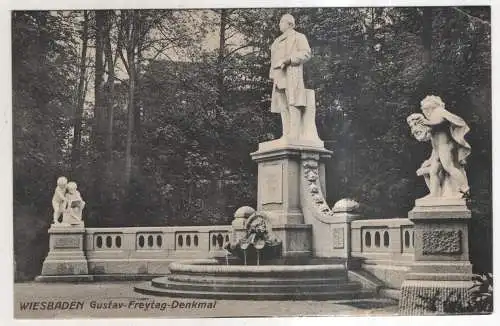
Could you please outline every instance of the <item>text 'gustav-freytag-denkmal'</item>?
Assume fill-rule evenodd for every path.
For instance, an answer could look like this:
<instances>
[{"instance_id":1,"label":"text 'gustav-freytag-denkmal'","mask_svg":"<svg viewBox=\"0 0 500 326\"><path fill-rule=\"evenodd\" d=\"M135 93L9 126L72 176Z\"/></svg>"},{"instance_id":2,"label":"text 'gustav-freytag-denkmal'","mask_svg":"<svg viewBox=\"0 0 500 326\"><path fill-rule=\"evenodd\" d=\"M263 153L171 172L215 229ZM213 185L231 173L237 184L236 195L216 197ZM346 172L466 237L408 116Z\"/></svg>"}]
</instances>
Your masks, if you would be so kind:
<instances>
[{"instance_id":1,"label":"text 'gustav-freytag-denkmal'","mask_svg":"<svg viewBox=\"0 0 500 326\"><path fill-rule=\"evenodd\" d=\"M88 302L82 301L32 301L20 302L20 311L27 311L60 310L82 310L85 308L89 308L95 310L131 310L154 311L152 310L162 311L178 309L215 309L217 301L183 300L160 301L136 299L130 299L128 300L93 300Z\"/></svg>"}]
</instances>

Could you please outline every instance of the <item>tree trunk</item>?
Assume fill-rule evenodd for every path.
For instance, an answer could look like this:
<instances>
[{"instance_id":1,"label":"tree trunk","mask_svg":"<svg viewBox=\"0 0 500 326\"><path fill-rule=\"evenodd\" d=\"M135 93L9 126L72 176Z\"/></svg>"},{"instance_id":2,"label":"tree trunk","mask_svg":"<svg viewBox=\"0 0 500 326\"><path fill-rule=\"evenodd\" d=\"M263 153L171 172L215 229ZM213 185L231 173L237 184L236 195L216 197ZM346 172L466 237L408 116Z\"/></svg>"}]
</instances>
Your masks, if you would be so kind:
<instances>
[{"instance_id":1,"label":"tree trunk","mask_svg":"<svg viewBox=\"0 0 500 326\"><path fill-rule=\"evenodd\" d=\"M218 104L221 109L223 106L223 100L225 91L224 88L224 72L225 46L226 46L225 41L225 37L227 25L228 13L228 9L221 9L220 14L219 37L219 46L217 64L217 76L218 98Z\"/></svg>"},{"instance_id":2,"label":"tree trunk","mask_svg":"<svg viewBox=\"0 0 500 326\"><path fill-rule=\"evenodd\" d=\"M115 80L114 61L112 50L111 39L112 19L113 11L109 11L107 16L106 23L106 30L104 52L107 64L108 79L106 88L107 94L106 93L107 103L107 123L106 130L105 153L105 159L107 163L108 167L107 169L109 174L109 172L112 159L113 139L114 110L114 104L115 100L114 95L114 86Z\"/></svg>"},{"instance_id":3,"label":"tree trunk","mask_svg":"<svg viewBox=\"0 0 500 326\"><path fill-rule=\"evenodd\" d=\"M432 26L433 16L431 7L423 7L423 17L422 24L423 22L422 36L423 52L422 57L424 68L424 76L422 84L422 92L427 93L433 89L432 61L432 54L431 50L432 44Z\"/></svg>"},{"instance_id":4,"label":"tree trunk","mask_svg":"<svg viewBox=\"0 0 500 326\"><path fill-rule=\"evenodd\" d=\"M137 64L134 71L135 77L135 81L134 85L135 89L135 94L134 98L135 102L134 109L135 107L134 118L134 127L135 143L140 144L142 136L141 123L141 113L140 84L140 63L142 59L142 54L141 47L142 49L141 39L137 39L136 42L137 42L136 47L137 51L136 58ZM139 31L136 31L136 34L139 35Z\"/></svg>"},{"instance_id":5,"label":"tree trunk","mask_svg":"<svg viewBox=\"0 0 500 326\"><path fill-rule=\"evenodd\" d=\"M104 62L103 58L104 52L104 41L106 13L102 10L95 11L96 28L95 69L94 98L95 102L94 107L94 120L92 132L94 148L95 150L94 154L93 177L93 190L96 200L95 204L97 220L93 221L98 225L102 225L102 222L105 221L105 213L103 209L106 205L106 199L104 198L105 190L103 187L103 180L105 179L104 150L104 139L106 107L106 103L104 91Z\"/></svg>"},{"instance_id":6,"label":"tree trunk","mask_svg":"<svg viewBox=\"0 0 500 326\"><path fill-rule=\"evenodd\" d=\"M127 58L129 70L129 78L128 101L128 116L127 129L126 142L125 165L125 173L124 171L125 184L127 187L130 185L132 165L132 147L134 130L135 106L135 89L136 73L135 58L136 32L135 11L132 11L129 17L129 43L127 49Z\"/></svg>"},{"instance_id":7,"label":"tree trunk","mask_svg":"<svg viewBox=\"0 0 500 326\"><path fill-rule=\"evenodd\" d=\"M79 82L77 92L77 105L75 110L74 125L74 133L72 145L71 166L72 175L76 172L79 165L81 154L81 140L82 118L83 111L86 93L85 77L86 73L88 38L88 13L85 9L83 13L84 16L82 38L83 41L81 54L80 69Z\"/></svg>"},{"instance_id":8,"label":"tree trunk","mask_svg":"<svg viewBox=\"0 0 500 326\"><path fill-rule=\"evenodd\" d=\"M105 11L99 10L96 13L96 38L95 61L95 77L94 90L95 98L94 117L95 121L94 123L95 129L93 133L94 138L94 142L98 156L101 156L103 151L103 127L105 120L105 108L104 85L103 76L104 78L104 62L103 58L104 52L104 34L106 15Z\"/></svg>"}]
</instances>

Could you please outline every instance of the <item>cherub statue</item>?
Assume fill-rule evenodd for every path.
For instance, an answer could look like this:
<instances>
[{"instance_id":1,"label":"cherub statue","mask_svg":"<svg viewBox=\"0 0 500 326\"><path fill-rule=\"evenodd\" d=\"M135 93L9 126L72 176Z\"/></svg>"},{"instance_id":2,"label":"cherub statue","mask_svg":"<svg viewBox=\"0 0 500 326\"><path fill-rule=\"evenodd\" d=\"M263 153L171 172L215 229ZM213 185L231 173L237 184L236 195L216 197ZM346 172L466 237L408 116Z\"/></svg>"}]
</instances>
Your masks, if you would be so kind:
<instances>
[{"instance_id":1,"label":"cherub statue","mask_svg":"<svg viewBox=\"0 0 500 326\"><path fill-rule=\"evenodd\" d=\"M463 119L445 109L445 105L441 98L437 96L430 95L424 98L421 102L421 107L423 114L413 114L408 117L407 121L410 126L412 134L418 141L431 141L432 151L430 158L423 162L422 166L417 170L417 175L423 175L425 179L430 192L425 198L438 197L456 197L461 198L470 196L470 190L464 167L466 163L466 158L470 155L471 147L463 137L468 133L469 128Z\"/></svg>"},{"instance_id":2,"label":"cherub statue","mask_svg":"<svg viewBox=\"0 0 500 326\"><path fill-rule=\"evenodd\" d=\"M69 182L67 185L67 189L68 191L65 197L66 205L65 211L63 215L63 223L72 224L83 224L82 217L82 213L85 203L82 198L80 193L77 189L77 184L74 182Z\"/></svg>"},{"instance_id":3,"label":"cherub statue","mask_svg":"<svg viewBox=\"0 0 500 326\"><path fill-rule=\"evenodd\" d=\"M59 224L59 218L64 211L66 206L66 198L65 198L67 187L68 181L66 177L62 176L57 179L57 183L52 200L52 204L54 212L53 213L53 224Z\"/></svg>"}]
</instances>

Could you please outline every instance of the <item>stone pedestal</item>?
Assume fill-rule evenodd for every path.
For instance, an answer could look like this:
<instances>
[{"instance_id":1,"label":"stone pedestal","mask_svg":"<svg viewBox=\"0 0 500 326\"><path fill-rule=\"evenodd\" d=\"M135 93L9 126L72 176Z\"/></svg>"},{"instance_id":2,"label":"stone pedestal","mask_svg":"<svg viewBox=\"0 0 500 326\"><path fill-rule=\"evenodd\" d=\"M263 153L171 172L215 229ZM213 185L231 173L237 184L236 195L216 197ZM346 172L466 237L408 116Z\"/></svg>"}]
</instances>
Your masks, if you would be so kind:
<instances>
[{"instance_id":1,"label":"stone pedestal","mask_svg":"<svg viewBox=\"0 0 500 326\"><path fill-rule=\"evenodd\" d=\"M425 307L429 302L424 302L423 297L430 298L434 297L438 298L436 308L438 312L443 312L443 303L450 300L459 301L464 304L468 298L467 289L472 286L472 266L469 260L468 241L468 225L471 215L463 199L452 199L424 200L416 200L416 205L413 210L409 212L409 219L415 224L415 248L414 261L401 287L400 313L408 315L419 314L425 314L429 309Z\"/></svg>"},{"instance_id":2,"label":"stone pedestal","mask_svg":"<svg viewBox=\"0 0 500 326\"><path fill-rule=\"evenodd\" d=\"M84 251L84 241L85 229L82 225L74 226L64 225L52 225L48 231L50 239L49 242L49 252L43 264L41 275L36 278L37 281L88 281L92 280L92 276L88 274L88 263Z\"/></svg>"},{"instance_id":3,"label":"stone pedestal","mask_svg":"<svg viewBox=\"0 0 500 326\"><path fill-rule=\"evenodd\" d=\"M332 239L331 253L330 255L334 257L341 257L346 259L349 266L351 255L351 222L360 219L360 215L356 212L359 207L359 204L351 200L343 199L336 203L332 210L333 212L331 219L329 219ZM353 206L342 205L345 201ZM324 244L328 249L328 242Z\"/></svg>"},{"instance_id":4,"label":"stone pedestal","mask_svg":"<svg viewBox=\"0 0 500 326\"><path fill-rule=\"evenodd\" d=\"M312 255L312 238L311 225L304 224L304 217L301 205L301 199L302 157L306 154L316 155L320 160L320 182L323 193L325 189L325 177L323 159L330 157L331 152L324 149L322 141L313 139L297 140L280 139L272 141L261 143L257 152L251 154L252 158L258 163L258 186L257 211L265 212L269 218L276 236L283 241L283 256L295 256Z\"/></svg>"}]
</instances>

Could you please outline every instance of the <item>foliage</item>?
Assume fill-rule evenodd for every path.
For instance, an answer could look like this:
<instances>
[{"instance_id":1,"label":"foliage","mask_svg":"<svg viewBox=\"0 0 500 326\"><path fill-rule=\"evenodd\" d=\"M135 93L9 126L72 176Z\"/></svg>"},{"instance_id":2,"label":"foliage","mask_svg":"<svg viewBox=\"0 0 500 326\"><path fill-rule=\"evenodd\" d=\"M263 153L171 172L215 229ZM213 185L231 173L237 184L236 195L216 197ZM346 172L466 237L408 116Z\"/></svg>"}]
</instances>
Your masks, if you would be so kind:
<instances>
[{"instance_id":1,"label":"foliage","mask_svg":"<svg viewBox=\"0 0 500 326\"><path fill-rule=\"evenodd\" d=\"M39 267L38 263L45 253L47 246L46 232L50 219L50 203L55 180L61 172L66 170L68 155L69 122L75 94L77 58L75 43L76 36L71 33L73 21L71 17L63 17L60 13L54 14L47 12L14 12L12 17L13 71L13 125L14 193L14 253L19 277L33 276L32 266Z\"/></svg>"}]
</instances>

